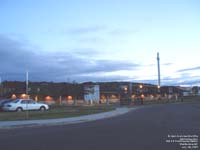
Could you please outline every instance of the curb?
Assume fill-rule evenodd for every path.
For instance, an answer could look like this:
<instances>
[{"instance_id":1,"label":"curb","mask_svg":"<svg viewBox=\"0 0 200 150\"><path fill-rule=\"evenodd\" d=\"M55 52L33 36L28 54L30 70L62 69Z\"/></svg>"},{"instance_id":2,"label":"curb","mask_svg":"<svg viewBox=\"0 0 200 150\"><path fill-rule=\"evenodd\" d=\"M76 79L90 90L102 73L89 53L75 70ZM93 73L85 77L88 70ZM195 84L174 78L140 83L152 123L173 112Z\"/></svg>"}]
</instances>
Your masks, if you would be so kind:
<instances>
[{"instance_id":1,"label":"curb","mask_svg":"<svg viewBox=\"0 0 200 150\"><path fill-rule=\"evenodd\" d=\"M125 114L129 112L135 108L130 108L124 107L122 108L116 108L116 110L108 112L106 112L95 114L88 115L75 117L65 118L53 119L37 120L33 120L15 121L0 121L0 129L11 129L15 128L32 127L49 126L63 125L72 124L87 122L98 120L102 119L109 118Z\"/></svg>"}]
</instances>

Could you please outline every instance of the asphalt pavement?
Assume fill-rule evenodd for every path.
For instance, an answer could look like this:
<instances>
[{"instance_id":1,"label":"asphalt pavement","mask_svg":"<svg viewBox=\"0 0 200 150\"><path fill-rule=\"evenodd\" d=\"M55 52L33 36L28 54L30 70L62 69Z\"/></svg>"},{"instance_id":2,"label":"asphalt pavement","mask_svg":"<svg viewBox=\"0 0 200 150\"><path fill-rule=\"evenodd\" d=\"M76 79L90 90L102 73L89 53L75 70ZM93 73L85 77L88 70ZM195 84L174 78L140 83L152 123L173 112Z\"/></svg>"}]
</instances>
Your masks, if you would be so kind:
<instances>
[{"instance_id":1,"label":"asphalt pavement","mask_svg":"<svg viewBox=\"0 0 200 150\"><path fill-rule=\"evenodd\" d=\"M199 150L200 126L200 103L181 103L177 104L163 104L140 107L127 112L122 115L116 115L112 117L86 122L71 124L61 124L50 126L42 126L23 128L0 129L0 148L3 150L11 150L15 149L26 150ZM123 108L121 109L127 110L127 108Z\"/></svg>"}]
</instances>

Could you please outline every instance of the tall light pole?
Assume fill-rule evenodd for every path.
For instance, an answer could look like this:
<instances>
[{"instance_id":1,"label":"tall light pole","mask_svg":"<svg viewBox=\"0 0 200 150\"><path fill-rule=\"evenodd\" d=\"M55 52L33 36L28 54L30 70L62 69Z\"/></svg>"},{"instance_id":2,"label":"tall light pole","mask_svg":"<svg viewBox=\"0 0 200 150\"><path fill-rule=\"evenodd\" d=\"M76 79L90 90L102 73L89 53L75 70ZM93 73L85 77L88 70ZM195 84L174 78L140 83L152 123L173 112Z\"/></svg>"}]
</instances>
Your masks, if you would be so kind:
<instances>
[{"instance_id":1,"label":"tall light pole","mask_svg":"<svg viewBox=\"0 0 200 150\"><path fill-rule=\"evenodd\" d=\"M2 89L3 91L2 86L2 80L0 75L0 88L1 92L0 90L0 96L4 95L1 93L3 93Z\"/></svg>"},{"instance_id":2,"label":"tall light pole","mask_svg":"<svg viewBox=\"0 0 200 150\"><path fill-rule=\"evenodd\" d=\"M28 71L26 71L26 94L28 97Z\"/></svg>"},{"instance_id":3,"label":"tall light pole","mask_svg":"<svg viewBox=\"0 0 200 150\"><path fill-rule=\"evenodd\" d=\"M26 71L26 98L29 98L28 93L28 71ZM28 107L28 103L26 103L26 110L27 108L26 113L26 119L29 119L29 114Z\"/></svg>"},{"instance_id":4,"label":"tall light pole","mask_svg":"<svg viewBox=\"0 0 200 150\"><path fill-rule=\"evenodd\" d=\"M161 84L160 77L160 61L159 52L157 52L157 61L158 75L158 89L159 89Z\"/></svg>"}]
</instances>

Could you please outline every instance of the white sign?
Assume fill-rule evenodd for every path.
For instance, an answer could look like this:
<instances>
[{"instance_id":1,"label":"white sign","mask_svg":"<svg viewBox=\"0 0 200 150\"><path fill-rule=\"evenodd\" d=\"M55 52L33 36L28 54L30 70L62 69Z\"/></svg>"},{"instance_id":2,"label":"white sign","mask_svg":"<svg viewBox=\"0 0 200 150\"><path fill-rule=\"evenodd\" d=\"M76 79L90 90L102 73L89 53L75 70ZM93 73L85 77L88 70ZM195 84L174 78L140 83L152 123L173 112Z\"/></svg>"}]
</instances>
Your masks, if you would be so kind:
<instances>
[{"instance_id":1,"label":"white sign","mask_svg":"<svg viewBox=\"0 0 200 150\"><path fill-rule=\"evenodd\" d=\"M84 88L84 100L87 101L99 102L100 100L100 90L99 85L85 85Z\"/></svg>"}]
</instances>

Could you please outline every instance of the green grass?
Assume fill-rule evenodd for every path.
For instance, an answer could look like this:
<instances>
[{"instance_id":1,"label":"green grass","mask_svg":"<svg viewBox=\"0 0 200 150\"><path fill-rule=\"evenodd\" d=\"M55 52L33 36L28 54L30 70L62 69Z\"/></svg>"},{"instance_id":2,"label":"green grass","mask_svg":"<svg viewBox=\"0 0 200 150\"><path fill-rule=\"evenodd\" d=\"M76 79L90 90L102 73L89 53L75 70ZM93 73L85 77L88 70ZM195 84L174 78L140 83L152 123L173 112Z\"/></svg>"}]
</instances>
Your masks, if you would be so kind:
<instances>
[{"instance_id":1,"label":"green grass","mask_svg":"<svg viewBox=\"0 0 200 150\"><path fill-rule=\"evenodd\" d=\"M50 110L46 111L28 111L28 119L27 117L27 113L26 111L22 112L0 112L0 121L5 121L24 120L32 120L45 119L62 118L79 116L84 115L92 114L109 111L116 109L114 105L104 105L100 104L102 105L92 106L61 106L55 105L50 107ZM185 97L183 98L183 102L179 99L180 100L159 100L161 101L156 100L148 101L144 101L144 105L158 104L173 103L180 103L200 102L200 97L196 96L192 96L194 97ZM134 107L139 104L140 106L140 101L135 105L131 105L130 107L134 106Z\"/></svg>"},{"instance_id":2,"label":"green grass","mask_svg":"<svg viewBox=\"0 0 200 150\"><path fill-rule=\"evenodd\" d=\"M183 98L183 102L200 102L200 96L188 96Z\"/></svg>"},{"instance_id":3,"label":"green grass","mask_svg":"<svg viewBox=\"0 0 200 150\"><path fill-rule=\"evenodd\" d=\"M92 114L109 111L113 110L116 108L113 106L53 106L47 111L36 111L12 112L0 112L0 121L4 121L19 120L28 120L45 119L62 118L79 116L84 115Z\"/></svg>"},{"instance_id":4,"label":"green grass","mask_svg":"<svg viewBox=\"0 0 200 150\"><path fill-rule=\"evenodd\" d=\"M176 103L200 103L200 96L188 96L186 97L182 97L182 100L180 96L176 101L176 99L172 99L168 100L167 99L157 100L153 99L155 100L145 100L143 101L143 105L147 105L160 104ZM140 105L141 105L141 101L140 100L138 100L132 103L135 103L129 107L134 107Z\"/></svg>"}]
</instances>

